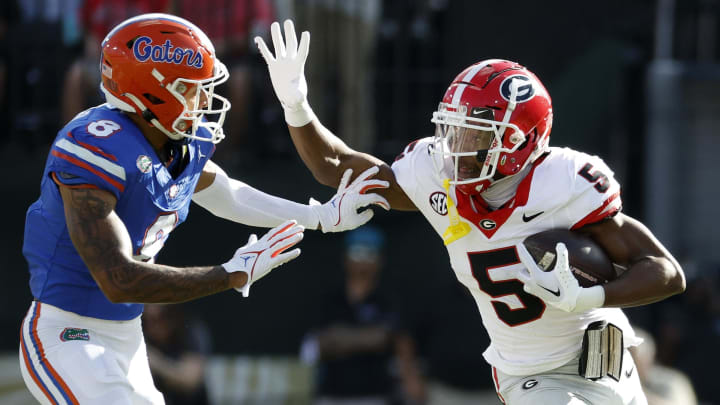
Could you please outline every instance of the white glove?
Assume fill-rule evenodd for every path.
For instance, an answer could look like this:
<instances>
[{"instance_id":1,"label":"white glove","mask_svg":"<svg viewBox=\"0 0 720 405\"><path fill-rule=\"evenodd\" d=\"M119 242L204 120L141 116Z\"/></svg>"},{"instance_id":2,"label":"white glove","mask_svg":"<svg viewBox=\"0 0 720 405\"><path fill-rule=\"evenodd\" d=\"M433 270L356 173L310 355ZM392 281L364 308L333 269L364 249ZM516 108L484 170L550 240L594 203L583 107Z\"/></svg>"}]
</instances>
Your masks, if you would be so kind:
<instances>
[{"instance_id":1,"label":"white glove","mask_svg":"<svg viewBox=\"0 0 720 405\"><path fill-rule=\"evenodd\" d=\"M540 268L522 243L518 243L516 247L519 257L525 268L518 273L518 279L524 283L524 291L540 298L545 302L557 308L567 312L584 312L590 309L602 307L605 300L604 288L599 285L587 288L582 288L570 270L568 251L563 242L556 245L556 265L552 271L545 272Z\"/></svg>"},{"instance_id":2,"label":"white glove","mask_svg":"<svg viewBox=\"0 0 720 405\"><path fill-rule=\"evenodd\" d=\"M311 198L310 205L319 218L319 223L323 232L339 232L354 229L366 223L373 217L374 213L370 208L358 214L357 210L373 203L380 206L386 210L390 210L390 206L386 199L376 193L364 194L369 190L379 188L388 188L389 182L380 180L367 180L380 170L376 165L362 172L348 187L347 184L352 174L352 169L347 169L344 173L336 193L331 200L323 204Z\"/></svg>"},{"instance_id":3,"label":"white glove","mask_svg":"<svg viewBox=\"0 0 720 405\"><path fill-rule=\"evenodd\" d=\"M295 220L290 220L268 231L259 241L255 234L251 234L247 244L237 250L230 261L221 265L229 273L240 271L245 272L248 276L246 284L241 288L236 288L244 297L248 297L251 284L263 277L276 267L298 257L301 252L299 248L283 253L287 249L300 242L303 238L304 226L298 225Z\"/></svg>"},{"instance_id":4,"label":"white glove","mask_svg":"<svg viewBox=\"0 0 720 405\"><path fill-rule=\"evenodd\" d=\"M286 122L293 127L301 127L312 121L314 115L307 101L307 84L304 73L304 67L308 54L309 48L310 34L306 31L301 34L301 39L299 47L294 26L292 21L288 19L284 22L286 43L283 39L279 23L274 21L271 26L271 34L274 46L275 56L270 52L263 39L257 35L254 40L260 52L266 61L274 90L284 109Z\"/></svg>"}]
</instances>

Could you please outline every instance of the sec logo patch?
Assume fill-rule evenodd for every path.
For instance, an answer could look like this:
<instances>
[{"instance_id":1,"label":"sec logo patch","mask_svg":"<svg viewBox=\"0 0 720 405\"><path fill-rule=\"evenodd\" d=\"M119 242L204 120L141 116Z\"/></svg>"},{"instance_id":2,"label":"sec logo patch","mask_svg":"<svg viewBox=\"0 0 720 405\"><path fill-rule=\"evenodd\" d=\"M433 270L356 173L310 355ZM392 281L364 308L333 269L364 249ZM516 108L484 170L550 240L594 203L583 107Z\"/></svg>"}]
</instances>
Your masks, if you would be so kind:
<instances>
[{"instance_id":1,"label":"sec logo patch","mask_svg":"<svg viewBox=\"0 0 720 405\"><path fill-rule=\"evenodd\" d=\"M139 155L136 161L136 165L139 170L143 173L147 173L149 172L152 165L152 161L148 156L144 155Z\"/></svg>"},{"instance_id":2,"label":"sec logo patch","mask_svg":"<svg viewBox=\"0 0 720 405\"><path fill-rule=\"evenodd\" d=\"M435 192L430 195L429 200L430 205L433 210L440 215L444 216L448 214L447 207L447 197L445 192Z\"/></svg>"}]
</instances>

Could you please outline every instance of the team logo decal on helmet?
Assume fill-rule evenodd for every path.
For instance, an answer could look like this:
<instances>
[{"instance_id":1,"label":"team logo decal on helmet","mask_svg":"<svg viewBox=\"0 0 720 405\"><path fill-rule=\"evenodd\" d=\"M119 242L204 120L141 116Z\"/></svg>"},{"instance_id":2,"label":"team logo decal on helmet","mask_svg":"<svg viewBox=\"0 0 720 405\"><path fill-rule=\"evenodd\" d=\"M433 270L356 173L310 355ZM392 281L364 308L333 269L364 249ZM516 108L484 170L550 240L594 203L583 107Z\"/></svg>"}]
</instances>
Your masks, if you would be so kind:
<instances>
[{"instance_id":1,"label":"team logo decal on helmet","mask_svg":"<svg viewBox=\"0 0 720 405\"><path fill-rule=\"evenodd\" d=\"M203 57L201 53L191 49L187 48L174 47L169 39L162 45L153 45L152 39L146 36L141 36L133 43L133 53L137 61L144 62L150 59L155 62L160 62L177 64L181 64L187 55L186 63L189 67L194 67L199 69L203 67Z\"/></svg>"},{"instance_id":2,"label":"team logo decal on helmet","mask_svg":"<svg viewBox=\"0 0 720 405\"><path fill-rule=\"evenodd\" d=\"M518 80L526 83L517 86L517 95L514 102L522 103L532 99L535 94L535 91L532 80L528 77L524 75L513 75L506 78L500 85L500 91L501 95L505 100L510 101L511 99L511 82L514 80Z\"/></svg>"}]
</instances>

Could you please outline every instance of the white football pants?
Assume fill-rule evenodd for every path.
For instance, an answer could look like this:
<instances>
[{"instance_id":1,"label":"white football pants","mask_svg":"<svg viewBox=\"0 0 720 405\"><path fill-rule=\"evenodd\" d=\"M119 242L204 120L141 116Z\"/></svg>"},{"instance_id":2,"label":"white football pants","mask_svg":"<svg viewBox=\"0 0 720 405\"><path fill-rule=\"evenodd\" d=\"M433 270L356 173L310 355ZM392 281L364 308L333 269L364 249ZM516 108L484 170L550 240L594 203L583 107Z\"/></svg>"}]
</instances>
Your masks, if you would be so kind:
<instances>
[{"instance_id":1,"label":"white football pants","mask_svg":"<svg viewBox=\"0 0 720 405\"><path fill-rule=\"evenodd\" d=\"M42 404L55 405L91 404L104 405L164 405L163 395L154 387L147 358L140 317L127 321L111 321L81 316L34 300L22 324L19 355L22 375L26 385L35 398Z\"/></svg>"},{"instance_id":2,"label":"white football pants","mask_svg":"<svg viewBox=\"0 0 720 405\"><path fill-rule=\"evenodd\" d=\"M493 379L499 398L507 405L533 405L542 404L565 405L647 405L647 403L632 356L626 349L623 355L623 363L620 382L607 376L593 381L578 375L579 358L574 360L556 369L530 376L513 376L505 374L493 367Z\"/></svg>"}]
</instances>

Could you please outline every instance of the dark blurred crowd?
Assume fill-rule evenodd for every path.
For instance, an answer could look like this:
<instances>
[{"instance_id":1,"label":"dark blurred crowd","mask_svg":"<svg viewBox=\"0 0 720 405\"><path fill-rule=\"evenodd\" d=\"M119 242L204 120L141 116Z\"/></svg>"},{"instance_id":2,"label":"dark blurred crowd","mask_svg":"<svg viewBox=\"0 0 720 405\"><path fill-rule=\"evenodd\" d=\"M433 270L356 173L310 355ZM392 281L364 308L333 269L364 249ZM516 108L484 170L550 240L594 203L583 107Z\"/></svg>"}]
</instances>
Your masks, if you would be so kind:
<instances>
[{"instance_id":1,"label":"dark blurred crowd","mask_svg":"<svg viewBox=\"0 0 720 405\"><path fill-rule=\"evenodd\" d=\"M263 120L254 121L252 131L248 119L249 114L262 116L263 86L256 86L251 78L257 61L254 55L249 55L251 38L257 35L265 35L276 15L272 2L268 0L210 0L201 2L185 0L73 0L31 1L6 1L2 3L0 34L2 61L0 68L0 104L3 116L10 124L8 137L20 147L27 149L44 148L58 128L80 111L104 101L98 87L100 76L98 67L101 42L110 29L120 22L134 15L151 12L163 12L175 14L191 20L208 34L215 46L218 57L230 67L230 80L222 91L227 94L235 107L226 131L231 133L226 151L264 146L262 140L249 142L250 133L262 131ZM229 154L221 158L230 159Z\"/></svg>"},{"instance_id":2,"label":"dark blurred crowd","mask_svg":"<svg viewBox=\"0 0 720 405\"><path fill-rule=\"evenodd\" d=\"M230 68L230 79L220 91L228 95L233 107L226 124L226 138L216 157L224 167L239 171L267 158L295 155L262 61L251 42L254 35L268 36L270 23L292 16L299 28L312 31L313 49L307 69L311 101L324 122L360 150L374 151L387 159L413 138L430 135L429 116L456 66L452 64L453 29L445 14L450 5L448 0L403 1L267 0L6 0L0 2L0 122L4 123L0 159L21 155L43 156L58 129L82 109L104 102L98 88L100 43L111 27L130 16L150 12L168 12L189 19L205 31L216 46L217 55ZM449 299L439 306L420 298L416 307L388 303L379 272L382 262L382 236L365 234L362 240L348 241L346 267L347 285L339 285L321 317L326 323L307 327L306 355L322 363L318 375L319 398L330 404L337 395L363 389L363 385L328 387L341 370L374 370L367 397L389 396L410 403L474 400L492 394L490 372L481 355L488 341L473 302L459 284L448 283L432 286ZM655 339L651 350L641 352L646 370L674 369L680 376L677 390L662 371L646 371L643 375L651 404L692 404L668 398L688 398L694 387L699 404L720 404L720 392L714 385L720 360L720 268L711 265L689 269L687 293L655 305L627 310L630 320L648 332L648 341ZM194 387L203 396L204 387L192 381L210 349L210 338L205 328L193 326L191 335L153 330L147 335L154 367L163 387ZM185 328L182 314L154 306L146 314L159 327ZM364 249L376 262L353 260L353 249ZM512 49L501 55L477 55L476 60L491 56L514 58ZM182 359L185 374L167 372L178 367ZM353 351L369 353L370 359L358 359ZM473 343L458 345L463 338ZM401 384L396 390L386 384Z\"/></svg>"},{"instance_id":3,"label":"dark blurred crowd","mask_svg":"<svg viewBox=\"0 0 720 405\"><path fill-rule=\"evenodd\" d=\"M225 125L229 135L215 157L226 166L250 166L261 157L275 157L294 153L284 134L284 123L265 72L265 67L251 39L257 35L268 37L270 23L292 16L299 26L313 31L313 61L307 68L309 80L313 83L312 104L328 124L338 128L349 145L365 150L375 150L384 143L387 154L394 154L414 137L412 128L407 134L392 131L382 140L376 139L377 120L402 119L409 125L427 127L425 120L410 122L407 116L393 117L390 108L398 112L399 97L417 99L417 89L398 89L396 67L389 64L401 57L404 64L417 63L421 59L437 66L441 60L425 56L419 59L414 53L439 47L438 39L429 32L433 19L447 7L447 1L399 2L384 6L380 0L358 2L327 0L207 0L5 0L0 6L0 118L9 124L4 137L15 148L32 151L45 148L59 127L85 108L104 102L98 87L100 43L113 26L131 16L151 12L166 12L189 19L206 32L214 44L218 57L230 68L230 80L219 90L229 97L233 107ZM405 83L421 82L428 110L434 106L436 95L442 91L443 77L429 77L426 71L423 78L407 77ZM407 55L397 55L392 40L407 35L410 30L410 37L405 37ZM378 85L389 89L379 101L374 95ZM375 74L378 69L384 73L379 80Z\"/></svg>"}]
</instances>

